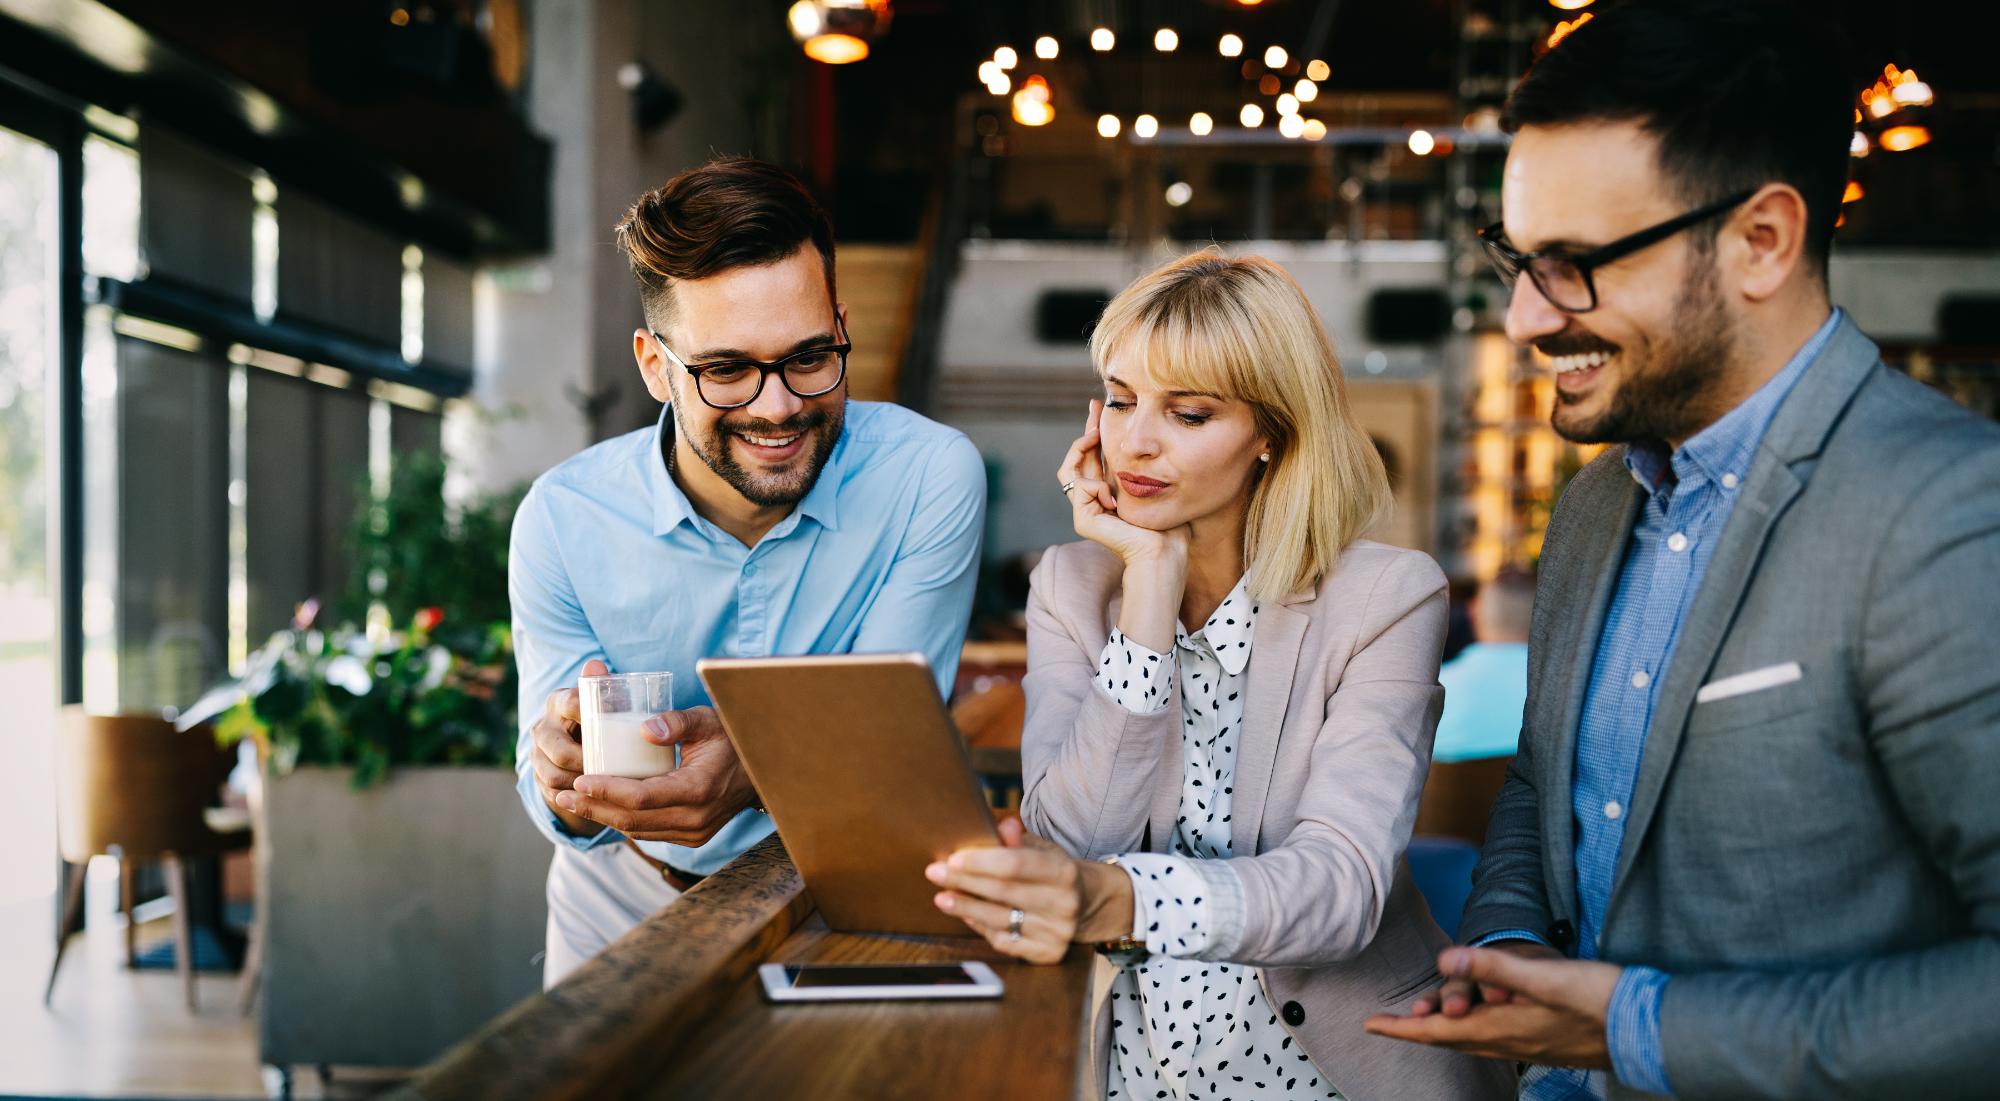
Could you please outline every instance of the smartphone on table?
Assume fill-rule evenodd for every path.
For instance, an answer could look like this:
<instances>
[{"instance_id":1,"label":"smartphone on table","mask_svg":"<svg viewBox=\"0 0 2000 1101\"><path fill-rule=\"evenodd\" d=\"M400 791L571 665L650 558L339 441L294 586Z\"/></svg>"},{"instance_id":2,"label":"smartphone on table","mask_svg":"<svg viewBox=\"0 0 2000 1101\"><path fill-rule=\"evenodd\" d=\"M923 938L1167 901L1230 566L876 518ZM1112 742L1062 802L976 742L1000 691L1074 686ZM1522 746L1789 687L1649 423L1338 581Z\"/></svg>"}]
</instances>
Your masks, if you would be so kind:
<instances>
[{"instance_id":1,"label":"smartphone on table","mask_svg":"<svg viewBox=\"0 0 2000 1101\"><path fill-rule=\"evenodd\" d=\"M931 964L764 964L758 969L766 997L773 1002L814 1002L999 998L1005 989L998 975L985 963L973 961Z\"/></svg>"}]
</instances>

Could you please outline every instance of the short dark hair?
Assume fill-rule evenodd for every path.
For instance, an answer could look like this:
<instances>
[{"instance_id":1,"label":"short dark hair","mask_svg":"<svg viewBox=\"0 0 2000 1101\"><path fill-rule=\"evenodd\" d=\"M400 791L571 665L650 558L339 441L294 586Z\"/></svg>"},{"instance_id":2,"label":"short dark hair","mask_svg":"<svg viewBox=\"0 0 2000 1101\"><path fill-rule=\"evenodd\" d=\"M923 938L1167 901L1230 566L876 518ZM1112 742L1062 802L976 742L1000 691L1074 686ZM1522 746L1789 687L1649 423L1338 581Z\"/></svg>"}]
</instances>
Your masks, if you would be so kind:
<instances>
[{"instance_id":1,"label":"short dark hair","mask_svg":"<svg viewBox=\"0 0 2000 1101\"><path fill-rule=\"evenodd\" d=\"M1815 273L1823 276L1845 188L1857 88L1850 84L1848 43L1828 15L1797 4L1771 0L1632 0L1593 14L1534 63L1506 101L1505 128L1599 121L1635 121L1657 138L1660 169L1691 208L1776 181L1792 185L1806 201L1807 219L1803 247ZM1713 241L1717 225L1709 223L1699 241Z\"/></svg>"},{"instance_id":2,"label":"short dark hair","mask_svg":"<svg viewBox=\"0 0 2000 1101\"><path fill-rule=\"evenodd\" d=\"M672 283L703 278L734 268L769 264L788 258L809 243L820 253L829 297L835 298L834 241L830 218L801 182L785 169L752 157L720 158L678 174L662 186L642 195L615 228L616 240L631 264L649 326L662 329L672 318Z\"/></svg>"}]
</instances>

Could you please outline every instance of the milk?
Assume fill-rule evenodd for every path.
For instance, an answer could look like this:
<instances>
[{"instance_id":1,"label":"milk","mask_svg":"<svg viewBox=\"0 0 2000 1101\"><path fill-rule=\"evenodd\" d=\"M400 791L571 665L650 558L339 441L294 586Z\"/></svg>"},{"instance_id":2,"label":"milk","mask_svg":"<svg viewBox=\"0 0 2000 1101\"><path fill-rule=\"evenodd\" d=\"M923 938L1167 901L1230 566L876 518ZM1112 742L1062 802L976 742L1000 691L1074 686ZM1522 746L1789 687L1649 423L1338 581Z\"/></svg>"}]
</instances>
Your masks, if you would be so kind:
<instances>
[{"instance_id":1,"label":"milk","mask_svg":"<svg viewBox=\"0 0 2000 1101\"><path fill-rule=\"evenodd\" d=\"M675 770L675 747L658 745L648 739L642 727L653 716L640 712L584 715L582 743L586 773L645 779Z\"/></svg>"}]
</instances>

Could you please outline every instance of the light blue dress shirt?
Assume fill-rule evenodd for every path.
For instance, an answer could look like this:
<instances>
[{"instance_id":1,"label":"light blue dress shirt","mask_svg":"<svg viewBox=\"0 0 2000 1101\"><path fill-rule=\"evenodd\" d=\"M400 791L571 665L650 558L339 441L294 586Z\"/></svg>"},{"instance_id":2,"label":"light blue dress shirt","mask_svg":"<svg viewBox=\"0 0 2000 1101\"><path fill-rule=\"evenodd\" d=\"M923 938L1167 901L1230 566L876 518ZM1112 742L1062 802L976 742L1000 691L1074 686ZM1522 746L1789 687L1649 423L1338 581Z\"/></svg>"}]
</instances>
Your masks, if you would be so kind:
<instances>
[{"instance_id":1,"label":"light blue dress shirt","mask_svg":"<svg viewBox=\"0 0 2000 1101\"><path fill-rule=\"evenodd\" d=\"M1525 704L1528 663L1528 644L1517 642L1473 643L1465 648L1442 667L1438 677L1445 690L1444 706L1437 728L1432 758L1434 762L1447 763L1513 755L1517 748Z\"/></svg>"},{"instance_id":2,"label":"light blue dress shirt","mask_svg":"<svg viewBox=\"0 0 2000 1101\"><path fill-rule=\"evenodd\" d=\"M655 426L605 441L567 460L537 479L515 517L508 564L514 645L520 674L518 792L531 819L554 843L585 850L624 839L610 828L588 836L568 835L533 783L529 729L554 690L574 684L588 658L604 659L614 671L671 671L676 709L709 703L694 666L703 657L921 651L947 694L953 681L974 595L987 485L982 458L965 435L895 405L850 401L842 434L814 486L796 508L750 548L699 515L667 472L662 443L673 431L667 410ZM746 809L700 848L639 841L652 857L699 876L712 873L774 829L768 815Z\"/></svg>"},{"instance_id":3,"label":"light blue dress shirt","mask_svg":"<svg viewBox=\"0 0 2000 1101\"><path fill-rule=\"evenodd\" d=\"M1578 888L1578 958L1596 959L1633 792L1654 707L1685 618L1765 434L1780 405L1828 343L1843 314L1837 308L1776 375L1750 397L1668 455L1656 445L1628 446L1625 464L1647 495L1627 545L1616 590L1601 630L1575 746L1572 810L1577 828L1574 862ZM1614 990L1607 1019L1607 1043L1616 1075L1626 1086L1657 1093L1671 1093L1659 1033L1659 1009L1670 977L1657 969L1629 965ZM1599 1095L1598 1085L1581 1072L1557 1067L1524 1084L1523 1099L1546 1101ZM1542 939L1517 930L1482 937L1484 944L1500 939Z\"/></svg>"}]
</instances>

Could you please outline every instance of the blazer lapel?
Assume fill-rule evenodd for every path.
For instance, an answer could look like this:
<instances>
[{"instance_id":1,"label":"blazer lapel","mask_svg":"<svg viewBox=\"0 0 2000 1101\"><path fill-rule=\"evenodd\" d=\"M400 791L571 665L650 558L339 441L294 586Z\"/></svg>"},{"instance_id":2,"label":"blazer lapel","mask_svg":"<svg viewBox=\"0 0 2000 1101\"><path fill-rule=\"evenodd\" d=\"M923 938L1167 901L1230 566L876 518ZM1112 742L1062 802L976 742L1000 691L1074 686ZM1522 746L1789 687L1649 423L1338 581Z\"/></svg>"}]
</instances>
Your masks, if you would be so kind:
<instances>
[{"instance_id":1,"label":"blazer lapel","mask_svg":"<svg viewBox=\"0 0 2000 1101\"><path fill-rule=\"evenodd\" d=\"M1647 735L1613 883L1614 896L1627 875L1658 808L1663 789L1680 746L1695 694L1712 668L1776 522L1804 488L1813 463L1842 413L1879 361L1879 350L1846 318L1819 357L1806 371L1773 419L1746 482L1705 571L1674 650Z\"/></svg>"},{"instance_id":2,"label":"blazer lapel","mask_svg":"<svg viewBox=\"0 0 2000 1101\"><path fill-rule=\"evenodd\" d=\"M1536 748L1543 782L1539 806L1546 853L1550 853L1551 901L1557 915L1574 915L1577 911L1574 856L1575 832L1571 804L1576 740L1599 637L1620 577L1625 548L1644 494L1620 464L1615 492L1601 503L1591 502L1596 519L1586 519L1567 548L1575 560L1555 583L1588 587L1587 602L1546 668L1556 680L1548 687L1560 708L1557 722L1546 730L1552 737Z\"/></svg>"},{"instance_id":3,"label":"blazer lapel","mask_svg":"<svg viewBox=\"0 0 2000 1101\"><path fill-rule=\"evenodd\" d=\"M1301 593L1260 608L1254 630L1247 675L1244 726L1241 733L1233 799L1232 848L1237 855L1252 855L1261 851L1262 820L1308 616L1290 604L1312 598L1312 593ZM1172 823L1173 803L1168 804L1166 822Z\"/></svg>"}]
</instances>

